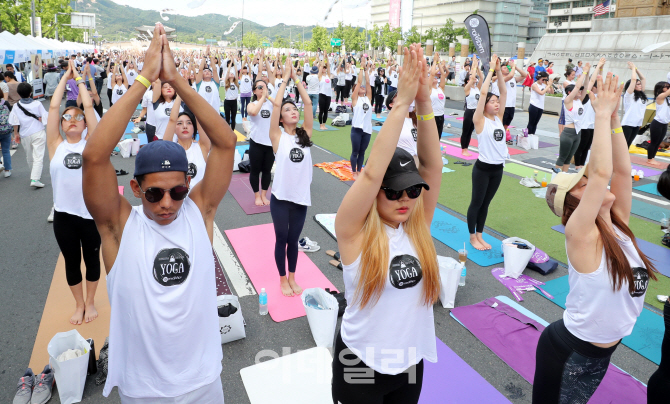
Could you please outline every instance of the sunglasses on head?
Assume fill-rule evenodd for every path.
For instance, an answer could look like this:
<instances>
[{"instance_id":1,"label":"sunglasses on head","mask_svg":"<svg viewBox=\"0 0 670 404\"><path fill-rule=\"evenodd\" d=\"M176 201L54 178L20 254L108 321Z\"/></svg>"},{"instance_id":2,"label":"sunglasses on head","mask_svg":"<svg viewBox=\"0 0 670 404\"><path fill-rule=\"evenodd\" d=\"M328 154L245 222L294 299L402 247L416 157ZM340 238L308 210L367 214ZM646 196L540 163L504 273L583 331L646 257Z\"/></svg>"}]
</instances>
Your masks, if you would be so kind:
<instances>
[{"instance_id":1,"label":"sunglasses on head","mask_svg":"<svg viewBox=\"0 0 670 404\"><path fill-rule=\"evenodd\" d=\"M79 122L83 120L84 120L84 115L80 114L74 115L74 116L70 114L64 114L63 116L62 114L62 119L69 122L70 121L74 118L74 120Z\"/></svg>"},{"instance_id":2,"label":"sunglasses on head","mask_svg":"<svg viewBox=\"0 0 670 404\"><path fill-rule=\"evenodd\" d=\"M169 192L170 196L173 201L182 201L187 195L190 189L186 186L181 185L171 188L173 189L165 189L152 187L147 189L146 191L142 190L140 185L140 191L144 194L147 201L151 203L155 203L162 200L166 192Z\"/></svg>"},{"instance_id":3,"label":"sunglasses on head","mask_svg":"<svg viewBox=\"0 0 670 404\"><path fill-rule=\"evenodd\" d=\"M387 187L380 187L385 193L387 199L392 201L399 200L402 196L403 192L406 192L408 197L411 199L417 199L421 193L423 187L420 185L414 185L402 190L398 191L391 189Z\"/></svg>"}]
</instances>

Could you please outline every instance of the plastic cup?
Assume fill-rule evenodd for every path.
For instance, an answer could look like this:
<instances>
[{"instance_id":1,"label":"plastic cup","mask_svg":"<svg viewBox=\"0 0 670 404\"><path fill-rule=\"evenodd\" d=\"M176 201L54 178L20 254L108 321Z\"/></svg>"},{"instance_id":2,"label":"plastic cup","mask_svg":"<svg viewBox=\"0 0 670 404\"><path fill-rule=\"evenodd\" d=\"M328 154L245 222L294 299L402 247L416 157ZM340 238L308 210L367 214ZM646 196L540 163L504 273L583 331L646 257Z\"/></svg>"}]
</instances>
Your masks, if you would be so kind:
<instances>
[{"instance_id":1,"label":"plastic cup","mask_svg":"<svg viewBox=\"0 0 670 404\"><path fill-rule=\"evenodd\" d=\"M461 263L465 263L467 260L467 256L468 254L466 249L459 249L458 254L459 252L459 260Z\"/></svg>"}]
</instances>

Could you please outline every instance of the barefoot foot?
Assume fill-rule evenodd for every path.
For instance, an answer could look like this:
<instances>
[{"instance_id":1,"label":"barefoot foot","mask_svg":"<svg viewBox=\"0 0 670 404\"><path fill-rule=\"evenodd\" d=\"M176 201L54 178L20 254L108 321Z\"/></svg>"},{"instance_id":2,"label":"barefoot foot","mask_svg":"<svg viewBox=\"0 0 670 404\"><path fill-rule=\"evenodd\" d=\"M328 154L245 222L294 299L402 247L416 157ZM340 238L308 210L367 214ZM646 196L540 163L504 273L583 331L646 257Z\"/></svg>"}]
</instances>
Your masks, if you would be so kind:
<instances>
[{"instance_id":1,"label":"barefoot foot","mask_svg":"<svg viewBox=\"0 0 670 404\"><path fill-rule=\"evenodd\" d=\"M659 167L662 165L654 159L649 159L648 162L649 165Z\"/></svg>"},{"instance_id":2,"label":"barefoot foot","mask_svg":"<svg viewBox=\"0 0 670 404\"><path fill-rule=\"evenodd\" d=\"M303 290L302 289L295 281L294 277L289 277L289 279L288 281L291 288L293 292L296 296L301 294Z\"/></svg>"},{"instance_id":3,"label":"barefoot foot","mask_svg":"<svg viewBox=\"0 0 670 404\"><path fill-rule=\"evenodd\" d=\"M261 197L262 201L262 204L266 206L269 206L270 204L270 200L268 200L266 196L262 195Z\"/></svg>"},{"instance_id":4,"label":"barefoot foot","mask_svg":"<svg viewBox=\"0 0 670 404\"><path fill-rule=\"evenodd\" d=\"M74 325L81 325L84 317L85 307L85 306L78 307L80 306L78 306L70 320L70 323Z\"/></svg>"},{"instance_id":5,"label":"barefoot foot","mask_svg":"<svg viewBox=\"0 0 670 404\"><path fill-rule=\"evenodd\" d=\"M264 203L260 195L258 194L256 194L255 199L255 205L258 206L263 206L264 204Z\"/></svg>"},{"instance_id":6,"label":"barefoot foot","mask_svg":"<svg viewBox=\"0 0 670 404\"><path fill-rule=\"evenodd\" d=\"M283 295L289 297L294 296L293 290L292 289L286 276L282 276L281 278L280 276L280 287Z\"/></svg>"},{"instance_id":7,"label":"barefoot foot","mask_svg":"<svg viewBox=\"0 0 670 404\"><path fill-rule=\"evenodd\" d=\"M463 149L462 151L462 155L465 156L472 156L472 155L467 149Z\"/></svg>"},{"instance_id":8,"label":"barefoot foot","mask_svg":"<svg viewBox=\"0 0 670 404\"><path fill-rule=\"evenodd\" d=\"M93 304L89 304L91 305L86 305L85 310L84 322L88 323L94 320L98 317L98 313L96 309Z\"/></svg>"},{"instance_id":9,"label":"barefoot foot","mask_svg":"<svg viewBox=\"0 0 670 404\"><path fill-rule=\"evenodd\" d=\"M327 129L324 124L321 124L320 127L321 130L327 130Z\"/></svg>"},{"instance_id":10,"label":"barefoot foot","mask_svg":"<svg viewBox=\"0 0 670 404\"><path fill-rule=\"evenodd\" d=\"M492 248L490 244L486 243L483 238L483 234L481 233L477 233L476 236L481 245L483 245L485 250L489 250Z\"/></svg>"},{"instance_id":11,"label":"barefoot foot","mask_svg":"<svg viewBox=\"0 0 670 404\"><path fill-rule=\"evenodd\" d=\"M481 244L481 242L477 239L476 235L472 234L471 236L470 234L470 244L476 249L481 251L485 250L485 246Z\"/></svg>"}]
</instances>

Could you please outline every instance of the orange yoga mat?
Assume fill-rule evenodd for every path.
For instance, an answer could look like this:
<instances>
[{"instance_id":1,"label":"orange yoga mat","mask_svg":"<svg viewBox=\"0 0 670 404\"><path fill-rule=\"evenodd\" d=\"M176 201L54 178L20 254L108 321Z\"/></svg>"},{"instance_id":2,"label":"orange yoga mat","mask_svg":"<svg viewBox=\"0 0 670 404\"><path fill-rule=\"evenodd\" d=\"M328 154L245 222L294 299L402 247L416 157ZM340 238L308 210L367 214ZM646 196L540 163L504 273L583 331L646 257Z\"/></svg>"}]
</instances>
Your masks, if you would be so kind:
<instances>
[{"instance_id":1,"label":"orange yoga mat","mask_svg":"<svg viewBox=\"0 0 670 404\"><path fill-rule=\"evenodd\" d=\"M335 162L327 162L315 164L315 166L322 169L326 172L331 174L335 176L342 181L354 181L353 174L351 168L350 162L346 160L342 160Z\"/></svg>"}]
</instances>

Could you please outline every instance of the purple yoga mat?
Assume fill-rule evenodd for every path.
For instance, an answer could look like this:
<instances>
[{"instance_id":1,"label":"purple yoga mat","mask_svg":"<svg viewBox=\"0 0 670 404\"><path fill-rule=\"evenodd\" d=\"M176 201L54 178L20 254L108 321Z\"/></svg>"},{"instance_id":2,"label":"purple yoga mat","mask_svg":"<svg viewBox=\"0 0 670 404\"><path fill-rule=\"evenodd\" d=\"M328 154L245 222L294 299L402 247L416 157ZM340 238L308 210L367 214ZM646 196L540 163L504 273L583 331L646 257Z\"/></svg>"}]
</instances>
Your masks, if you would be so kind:
<instances>
[{"instance_id":1,"label":"purple yoga mat","mask_svg":"<svg viewBox=\"0 0 670 404\"><path fill-rule=\"evenodd\" d=\"M474 305L457 307L451 310L452 315L500 358L525 379L532 384L535 370L535 357L538 341L541 333L545 327L506 304L494 298L490 298ZM609 403L646 403L646 387L631 376L610 364L606 374L600 385L589 401L590 404Z\"/></svg>"},{"instance_id":2,"label":"purple yoga mat","mask_svg":"<svg viewBox=\"0 0 670 404\"><path fill-rule=\"evenodd\" d=\"M559 145L546 142L540 141L538 143L538 148L554 147Z\"/></svg>"},{"instance_id":3,"label":"purple yoga mat","mask_svg":"<svg viewBox=\"0 0 670 404\"><path fill-rule=\"evenodd\" d=\"M418 404L431 404L435 403L454 404L478 404L485 403L489 404L510 403L508 399L496 389L437 337L437 347L438 363L432 363L424 360L424 371L423 386Z\"/></svg>"},{"instance_id":4,"label":"purple yoga mat","mask_svg":"<svg viewBox=\"0 0 670 404\"><path fill-rule=\"evenodd\" d=\"M655 176L656 175L660 175L663 171L658 170L651 168L643 166L632 164L632 168L636 170L642 170L643 172L645 177Z\"/></svg>"},{"instance_id":5,"label":"purple yoga mat","mask_svg":"<svg viewBox=\"0 0 670 404\"><path fill-rule=\"evenodd\" d=\"M517 279L504 276L504 268L500 268L495 268L491 270L492 275L505 286L507 287L510 292L519 302L525 300L520 296L527 291L535 291L536 287L539 290L549 298L553 300L553 296L539 286L546 284L522 273Z\"/></svg>"},{"instance_id":6,"label":"purple yoga mat","mask_svg":"<svg viewBox=\"0 0 670 404\"><path fill-rule=\"evenodd\" d=\"M230 183L229 190L231 194L242 208L247 215L270 212L270 206L255 206L255 197L249 181L249 173L242 173L233 175ZM271 192L271 186L267 193L268 199L270 198Z\"/></svg>"}]
</instances>

